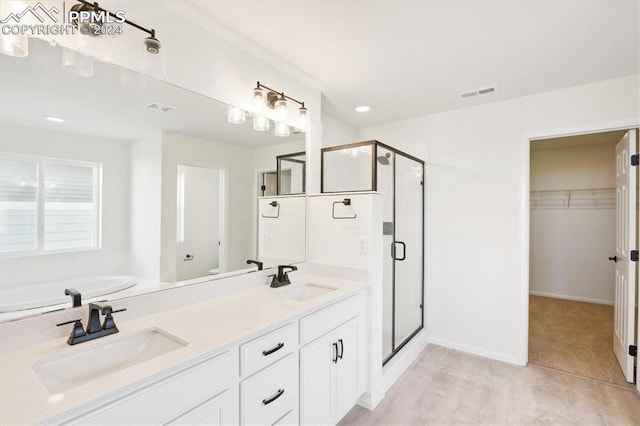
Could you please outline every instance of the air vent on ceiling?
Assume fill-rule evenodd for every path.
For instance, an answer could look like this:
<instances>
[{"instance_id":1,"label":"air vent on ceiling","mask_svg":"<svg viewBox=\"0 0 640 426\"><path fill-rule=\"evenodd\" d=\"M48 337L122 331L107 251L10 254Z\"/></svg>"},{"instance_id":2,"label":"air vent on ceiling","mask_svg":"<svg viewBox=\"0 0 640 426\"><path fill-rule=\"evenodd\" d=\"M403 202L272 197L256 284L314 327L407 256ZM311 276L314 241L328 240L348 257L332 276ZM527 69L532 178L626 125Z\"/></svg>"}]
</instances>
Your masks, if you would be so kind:
<instances>
[{"instance_id":1,"label":"air vent on ceiling","mask_svg":"<svg viewBox=\"0 0 640 426\"><path fill-rule=\"evenodd\" d=\"M465 98L483 95L495 92L497 90L496 86L489 86L491 87L487 87L470 91L462 93L461 97Z\"/></svg>"},{"instance_id":2,"label":"air vent on ceiling","mask_svg":"<svg viewBox=\"0 0 640 426\"><path fill-rule=\"evenodd\" d=\"M144 107L146 109L163 113L168 113L176 109L176 107L156 102L152 102Z\"/></svg>"}]
</instances>

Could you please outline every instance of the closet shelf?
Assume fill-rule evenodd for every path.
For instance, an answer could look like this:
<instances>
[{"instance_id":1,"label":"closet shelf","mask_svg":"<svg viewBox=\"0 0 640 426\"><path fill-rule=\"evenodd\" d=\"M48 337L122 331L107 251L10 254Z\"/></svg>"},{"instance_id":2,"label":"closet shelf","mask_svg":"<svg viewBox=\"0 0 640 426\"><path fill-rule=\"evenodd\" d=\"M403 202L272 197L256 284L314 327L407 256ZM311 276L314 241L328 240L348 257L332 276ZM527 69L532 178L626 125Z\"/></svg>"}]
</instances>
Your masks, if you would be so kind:
<instances>
[{"instance_id":1,"label":"closet shelf","mask_svg":"<svg viewBox=\"0 0 640 426\"><path fill-rule=\"evenodd\" d=\"M553 190L539 190L530 192L530 210L543 209L614 209L616 204L616 188L594 188L592 189L575 189Z\"/></svg>"}]
</instances>

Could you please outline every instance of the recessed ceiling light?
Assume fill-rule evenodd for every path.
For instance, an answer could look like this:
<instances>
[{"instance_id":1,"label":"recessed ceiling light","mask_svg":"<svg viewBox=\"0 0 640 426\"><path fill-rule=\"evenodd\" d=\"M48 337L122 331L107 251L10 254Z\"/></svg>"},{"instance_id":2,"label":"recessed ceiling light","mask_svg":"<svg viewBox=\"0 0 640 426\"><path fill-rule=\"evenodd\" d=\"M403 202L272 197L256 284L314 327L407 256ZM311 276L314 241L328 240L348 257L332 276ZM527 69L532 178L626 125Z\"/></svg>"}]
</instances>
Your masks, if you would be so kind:
<instances>
[{"instance_id":1,"label":"recessed ceiling light","mask_svg":"<svg viewBox=\"0 0 640 426\"><path fill-rule=\"evenodd\" d=\"M43 117L49 121L57 123L64 123L66 120L63 118L54 116L50 116L47 115Z\"/></svg>"},{"instance_id":2,"label":"recessed ceiling light","mask_svg":"<svg viewBox=\"0 0 640 426\"><path fill-rule=\"evenodd\" d=\"M355 107L355 109L358 112L366 112L370 111L371 107L367 105L362 105Z\"/></svg>"}]
</instances>

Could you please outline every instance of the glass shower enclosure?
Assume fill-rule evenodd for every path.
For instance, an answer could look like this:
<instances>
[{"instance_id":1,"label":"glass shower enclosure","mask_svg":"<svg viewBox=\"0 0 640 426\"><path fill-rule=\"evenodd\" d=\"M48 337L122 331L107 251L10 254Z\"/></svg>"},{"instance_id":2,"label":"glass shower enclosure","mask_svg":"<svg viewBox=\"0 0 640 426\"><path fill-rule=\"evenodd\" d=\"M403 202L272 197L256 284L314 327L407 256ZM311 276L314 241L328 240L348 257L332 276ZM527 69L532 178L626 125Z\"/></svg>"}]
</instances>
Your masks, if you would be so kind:
<instances>
[{"instance_id":1,"label":"glass shower enclosure","mask_svg":"<svg viewBox=\"0 0 640 426\"><path fill-rule=\"evenodd\" d=\"M377 141L368 141L358 143L336 146L322 149L322 160L321 192L326 193L365 191L377 191L383 194L383 242L384 246L383 277L383 365L387 362L423 328L424 292L424 161Z\"/></svg>"}]
</instances>

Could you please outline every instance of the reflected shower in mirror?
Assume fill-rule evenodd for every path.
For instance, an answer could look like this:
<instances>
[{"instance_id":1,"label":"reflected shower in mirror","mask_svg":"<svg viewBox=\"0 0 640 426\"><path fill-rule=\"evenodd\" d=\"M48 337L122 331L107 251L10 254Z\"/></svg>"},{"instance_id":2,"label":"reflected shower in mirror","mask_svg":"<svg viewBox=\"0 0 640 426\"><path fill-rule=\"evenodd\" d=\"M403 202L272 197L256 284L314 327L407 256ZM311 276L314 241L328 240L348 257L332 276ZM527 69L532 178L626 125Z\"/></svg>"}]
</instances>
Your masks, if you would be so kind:
<instances>
[{"instance_id":1,"label":"reflected shower in mirror","mask_svg":"<svg viewBox=\"0 0 640 426\"><path fill-rule=\"evenodd\" d=\"M0 185L0 219L2 224L0 267L0 320L72 306L70 297L64 295L65 288L76 287L83 295L83 301L113 299L174 287L176 282L205 276L202 280L256 270L245 261L258 258L258 211L259 179L266 173L277 173L277 156L306 150L305 134L292 131L290 137L275 137L273 133L253 131L251 120L236 125L228 122L229 105L105 62L93 62L93 73L84 77L66 71L62 64L64 49L33 38L28 58L1 57L0 66L0 133L1 180ZM30 306L47 306L39 310L6 311L24 309L24 299L28 297ZM290 262L304 260L304 251L285 260ZM273 234L270 238L275 243L281 235Z\"/></svg>"},{"instance_id":2,"label":"reflected shower in mirror","mask_svg":"<svg viewBox=\"0 0 640 426\"><path fill-rule=\"evenodd\" d=\"M305 193L306 159L306 152L297 152L295 153L277 156L277 175L278 195L300 194Z\"/></svg>"}]
</instances>

